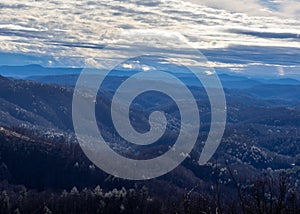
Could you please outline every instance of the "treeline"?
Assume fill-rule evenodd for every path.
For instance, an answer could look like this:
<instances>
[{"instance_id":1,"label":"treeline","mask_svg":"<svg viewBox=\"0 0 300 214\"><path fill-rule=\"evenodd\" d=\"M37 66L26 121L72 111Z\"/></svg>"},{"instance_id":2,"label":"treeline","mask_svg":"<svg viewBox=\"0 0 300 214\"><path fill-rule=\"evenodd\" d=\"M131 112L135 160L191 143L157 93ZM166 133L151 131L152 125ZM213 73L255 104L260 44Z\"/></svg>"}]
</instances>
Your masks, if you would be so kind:
<instances>
[{"instance_id":1,"label":"treeline","mask_svg":"<svg viewBox=\"0 0 300 214\"><path fill-rule=\"evenodd\" d=\"M1 183L0 204L0 214L17 214L21 213L28 214L36 213L51 214L57 213L66 214L72 213L77 214L87 214L98 213L111 214L119 213L138 214L143 213L147 214L170 213L196 214L201 213L220 213L271 214L300 213L300 197L298 192L291 188L288 180L284 175L276 178L266 177L258 179L256 182L249 186L237 185L235 188L236 194L230 191L227 192L225 186L214 186L210 194L201 195L201 186L196 186L192 189L188 190L182 195L176 195L175 200L170 197L151 196L146 186L141 187L114 189L110 191L105 191L99 186L93 189L86 188L79 190L75 187L68 191L64 190L60 192L47 191L39 192L32 190L28 190L23 186L13 186Z\"/></svg>"},{"instance_id":2,"label":"treeline","mask_svg":"<svg viewBox=\"0 0 300 214\"><path fill-rule=\"evenodd\" d=\"M0 214L21 213L27 214L38 213L43 213L47 214L56 213L66 214L75 213L84 213L89 214L96 213L122 213L126 214L145 213L159 213L162 206L160 202L151 198L150 197L146 188L141 188L140 190L134 189L127 189L123 188L119 190L115 189L105 192L98 186L94 189L84 189L80 191L75 187L68 192L64 190L62 193L48 192L43 192L27 191L24 187L18 192L14 192L10 190L6 191L7 190L2 191L0 198Z\"/></svg>"}]
</instances>

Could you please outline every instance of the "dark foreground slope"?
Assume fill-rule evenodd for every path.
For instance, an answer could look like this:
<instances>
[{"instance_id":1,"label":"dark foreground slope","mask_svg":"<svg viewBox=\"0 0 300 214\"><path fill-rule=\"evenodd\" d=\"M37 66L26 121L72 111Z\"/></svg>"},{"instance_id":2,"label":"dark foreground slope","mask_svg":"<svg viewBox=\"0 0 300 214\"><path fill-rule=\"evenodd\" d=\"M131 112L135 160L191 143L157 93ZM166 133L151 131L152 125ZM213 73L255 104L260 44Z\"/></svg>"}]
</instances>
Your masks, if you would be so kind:
<instances>
[{"instance_id":1,"label":"dark foreground slope","mask_svg":"<svg viewBox=\"0 0 300 214\"><path fill-rule=\"evenodd\" d=\"M247 182L242 180L237 174L237 170L228 163L224 169L217 165L213 167L198 167L197 172L193 171L198 166L188 161L168 175L149 181L135 182L114 178L104 173L87 160L77 144L72 144L40 141L25 136L13 130L2 128L0 135L1 164L0 169L1 178L0 187L1 192L0 199L0 207L1 213L113 213L195 213L203 212L212 214L221 209L223 213L244 213L288 213L297 213L300 209L299 200L300 196L298 191L288 174L258 176Z\"/></svg>"}]
</instances>

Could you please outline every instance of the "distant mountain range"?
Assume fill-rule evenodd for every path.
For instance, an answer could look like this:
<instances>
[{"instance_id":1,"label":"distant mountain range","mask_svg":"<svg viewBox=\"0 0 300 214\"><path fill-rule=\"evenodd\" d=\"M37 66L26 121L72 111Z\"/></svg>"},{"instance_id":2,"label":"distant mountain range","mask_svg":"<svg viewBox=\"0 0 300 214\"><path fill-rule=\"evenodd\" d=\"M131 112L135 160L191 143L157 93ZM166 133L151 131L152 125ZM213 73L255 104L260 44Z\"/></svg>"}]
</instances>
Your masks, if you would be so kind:
<instances>
[{"instance_id":1,"label":"distant mountain range","mask_svg":"<svg viewBox=\"0 0 300 214\"><path fill-rule=\"evenodd\" d=\"M0 66L0 75L4 76L24 79L31 80L38 82L46 83L57 84L65 86L74 86L80 73L82 72L83 68L49 68L43 67L39 65L28 65L24 66ZM300 85L300 81L295 79L289 78L277 78L279 77L269 78L251 77L239 75L234 75L226 73L218 74L224 88L233 89L244 89L254 87L261 85ZM187 84L191 86L200 86L201 84L194 76L186 73L182 73L178 70L172 73L183 81ZM111 74L111 76L120 77L127 77L137 72L133 70L120 69L122 70L114 70Z\"/></svg>"},{"instance_id":2,"label":"distant mountain range","mask_svg":"<svg viewBox=\"0 0 300 214\"><path fill-rule=\"evenodd\" d=\"M31 64L33 65L15 66L0 66L0 75L9 77L22 78L26 78L30 76L46 76L59 75L74 74L78 74L80 73L82 69L80 68L52 68L44 67L39 65Z\"/></svg>"},{"instance_id":3,"label":"distant mountain range","mask_svg":"<svg viewBox=\"0 0 300 214\"><path fill-rule=\"evenodd\" d=\"M72 130L71 108L73 91L73 85L76 81L77 75L53 75L51 76L37 76L31 80L21 80L0 76L0 124L14 126L22 124L27 125L57 128L63 130ZM225 90L228 106L233 109L246 109L251 107L252 116L244 116L248 114L241 114L242 117L233 119L233 121L240 121L251 120L255 117L259 118L272 113L279 114L270 107L295 107L300 106L300 85L295 84L295 80L285 80L286 85L280 84L275 84L277 80L272 80L269 84L265 84L252 80L248 81L254 83L251 87L227 88ZM158 106L171 115L177 115L178 108L174 108L174 103L162 95L156 93L155 98L155 100L151 93L143 95L133 107L142 115L144 110L150 110ZM126 77L118 77L114 76L104 83L104 86L99 94L99 108L108 111L110 100L117 87ZM191 91L196 97L200 108L207 109L209 105L205 91L200 87L190 86ZM248 78L221 74L220 77L224 83L229 84L229 80L235 84L240 84ZM294 120L293 116L286 113L284 120ZM204 121L208 120L209 115L201 115ZM144 115L142 121L148 120ZM112 121L107 120L109 127ZM138 118L140 115L132 115Z\"/></svg>"}]
</instances>

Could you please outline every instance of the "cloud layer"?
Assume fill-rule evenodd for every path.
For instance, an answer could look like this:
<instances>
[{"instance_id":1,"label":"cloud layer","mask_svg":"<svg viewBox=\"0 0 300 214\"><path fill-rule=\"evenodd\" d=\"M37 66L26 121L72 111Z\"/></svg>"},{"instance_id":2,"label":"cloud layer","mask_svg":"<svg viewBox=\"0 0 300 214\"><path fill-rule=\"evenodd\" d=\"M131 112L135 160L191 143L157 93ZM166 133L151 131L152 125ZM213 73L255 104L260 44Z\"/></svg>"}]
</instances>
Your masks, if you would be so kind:
<instances>
[{"instance_id":1,"label":"cloud layer","mask_svg":"<svg viewBox=\"0 0 300 214\"><path fill-rule=\"evenodd\" d=\"M68 66L80 66L87 59L92 59L96 57L105 57L101 51L106 45L118 41L120 32L136 30L140 32L151 29L159 33L171 31L182 33L193 47L201 50L225 48L232 46L252 46L273 47L300 48L299 37L300 33L299 16L300 2L291 0L241 0L237 1L231 0L190 0L186 1L180 0L127 0L123 1L111 0L93 0L87 1L65 0L25 0L21 2L14 0L3 0L0 5L1 16L0 21L0 52L31 54L39 56L52 56L56 64Z\"/></svg>"}]
</instances>

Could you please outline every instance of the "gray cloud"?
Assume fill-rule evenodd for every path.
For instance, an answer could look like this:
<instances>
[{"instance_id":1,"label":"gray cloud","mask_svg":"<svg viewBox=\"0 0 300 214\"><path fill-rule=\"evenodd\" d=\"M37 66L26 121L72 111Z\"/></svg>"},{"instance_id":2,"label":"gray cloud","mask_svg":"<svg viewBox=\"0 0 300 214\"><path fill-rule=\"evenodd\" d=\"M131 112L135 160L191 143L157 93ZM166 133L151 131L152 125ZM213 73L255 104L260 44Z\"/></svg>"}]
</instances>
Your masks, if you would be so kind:
<instances>
[{"instance_id":1,"label":"gray cloud","mask_svg":"<svg viewBox=\"0 0 300 214\"><path fill-rule=\"evenodd\" d=\"M11 4L7 3L9 4L4 3L0 3L0 9L22 9L30 7L24 4Z\"/></svg>"},{"instance_id":2,"label":"gray cloud","mask_svg":"<svg viewBox=\"0 0 300 214\"><path fill-rule=\"evenodd\" d=\"M289 39L300 40L300 34L295 33L291 33L285 32L286 33L274 32L269 32L257 31L245 30L234 29L228 31L234 33L239 34L246 35L263 38L272 39Z\"/></svg>"}]
</instances>

